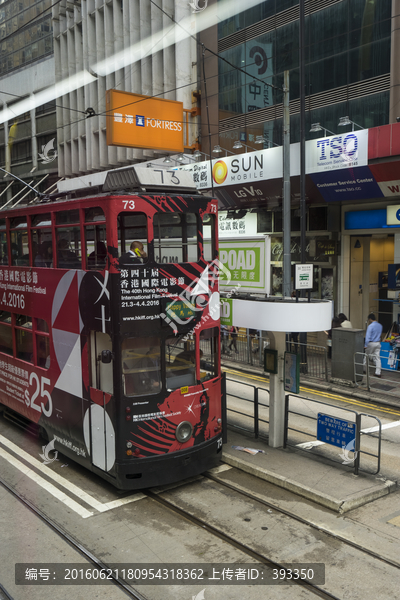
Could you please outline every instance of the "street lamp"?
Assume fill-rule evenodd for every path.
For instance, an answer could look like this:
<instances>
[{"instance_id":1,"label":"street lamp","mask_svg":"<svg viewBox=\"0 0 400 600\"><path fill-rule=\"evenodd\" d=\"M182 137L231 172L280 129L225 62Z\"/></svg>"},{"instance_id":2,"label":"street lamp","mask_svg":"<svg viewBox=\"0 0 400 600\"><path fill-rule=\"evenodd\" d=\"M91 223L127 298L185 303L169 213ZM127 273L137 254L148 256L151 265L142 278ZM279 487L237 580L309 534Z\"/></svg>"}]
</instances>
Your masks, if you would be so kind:
<instances>
[{"instance_id":1,"label":"street lamp","mask_svg":"<svg viewBox=\"0 0 400 600\"><path fill-rule=\"evenodd\" d=\"M313 123L311 126L310 132L317 132L322 130L324 131L324 135L326 138L328 132L332 135L336 135L335 133L326 128L321 126L320 123Z\"/></svg>"},{"instance_id":2,"label":"street lamp","mask_svg":"<svg viewBox=\"0 0 400 600\"><path fill-rule=\"evenodd\" d=\"M263 136L262 135L258 135L255 140L255 144L264 144L264 143L268 145L268 148L270 148L274 146L279 147L279 144L277 144L267 139Z\"/></svg>"},{"instance_id":3,"label":"street lamp","mask_svg":"<svg viewBox=\"0 0 400 600\"><path fill-rule=\"evenodd\" d=\"M353 121L348 118L350 117L346 116L344 117L340 117L339 120L338 126L346 126L351 124L352 126L352 131L354 131L354 127L355 125L361 129L365 129Z\"/></svg>"},{"instance_id":4,"label":"street lamp","mask_svg":"<svg viewBox=\"0 0 400 600\"><path fill-rule=\"evenodd\" d=\"M215 145L212 151L212 154L220 154L224 152L226 152L226 156L227 156L229 152L230 154L235 155L235 153L228 150L224 148L221 148L221 146L217 144L218 145Z\"/></svg>"},{"instance_id":5,"label":"street lamp","mask_svg":"<svg viewBox=\"0 0 400 600\"><path fill-rule=\"evenodd\" d=\"M246 152L247 152L247 148L250 148L250 150L255 150L255 149L245 144L239 140L238 140L234 142L233 149L240 149L244 147L246 148Z\"/></svg>"}]
</instances>

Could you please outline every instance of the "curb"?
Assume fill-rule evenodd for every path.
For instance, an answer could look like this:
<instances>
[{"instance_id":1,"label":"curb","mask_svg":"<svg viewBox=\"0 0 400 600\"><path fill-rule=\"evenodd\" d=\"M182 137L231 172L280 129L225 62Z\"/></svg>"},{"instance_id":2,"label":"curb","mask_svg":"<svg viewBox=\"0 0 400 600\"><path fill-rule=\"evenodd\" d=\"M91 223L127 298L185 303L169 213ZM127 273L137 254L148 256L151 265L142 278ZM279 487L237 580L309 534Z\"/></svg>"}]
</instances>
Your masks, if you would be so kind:
<instances>
[{"instance_id":1,"label":"curb","mask_svg":"<svg viewBox=\"0 0 400 600\"><path fill-rule=\"evenodd\" d=\"M222 458L223 462L266 481L270 483L294 493L336 512L342 514L359 507L388 494L396 489L397 484L391 480L384 481L382 487L368 492L361 492L348 499L343 500L339 500L327 494L318 492L313 489L298 483L283 476L272 473L266 469L251 465L245 461L223 452Z\"/></svg>"}]
</instances>

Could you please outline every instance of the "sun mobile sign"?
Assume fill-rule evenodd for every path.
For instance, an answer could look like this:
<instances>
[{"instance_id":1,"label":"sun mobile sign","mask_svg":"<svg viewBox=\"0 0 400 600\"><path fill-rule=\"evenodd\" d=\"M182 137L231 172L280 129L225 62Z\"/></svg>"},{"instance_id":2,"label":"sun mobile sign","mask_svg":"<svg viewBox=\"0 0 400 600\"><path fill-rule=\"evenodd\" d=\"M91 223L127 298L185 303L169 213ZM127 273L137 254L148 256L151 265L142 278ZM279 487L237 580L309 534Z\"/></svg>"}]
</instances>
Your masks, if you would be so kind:
<instances>
[{"instance_id":1,"label":"sun mobile sign","mask_svg":"<svg viewBox=\"0 0 400 600\"><path fill-rule=\"evenodd\" d=\"M149 97L116 90L107 90L106 95L107 125L107 145L164 150L174 152L183 152L184 148L183 125L183 102Z\"/></svg>"},{"instance_id":2,"label":"sun mobile sign","mask_svg":"<svg viewBox=\"0 0 400 600\"><path fill-rule=\"evenodd\" d=\"M368 170L368 130L362 130L306 141L306 174L310 176L323 195L326 190L338 190L337 197L342 189L346 192L348 200L356 193L365 193L365 185L370 185L373 179ZM212 160L193 164L180 166L178 170L188 170L192 172L194 181L198 189L216 189L227 186L244 185L251 185L268 180L281 179L283 174L283 157L282 146ZM300 175L300 143L290 144L290 173L291 177ZM366 166L368 173L364 174Z\"/></svg>"}]
</instances>

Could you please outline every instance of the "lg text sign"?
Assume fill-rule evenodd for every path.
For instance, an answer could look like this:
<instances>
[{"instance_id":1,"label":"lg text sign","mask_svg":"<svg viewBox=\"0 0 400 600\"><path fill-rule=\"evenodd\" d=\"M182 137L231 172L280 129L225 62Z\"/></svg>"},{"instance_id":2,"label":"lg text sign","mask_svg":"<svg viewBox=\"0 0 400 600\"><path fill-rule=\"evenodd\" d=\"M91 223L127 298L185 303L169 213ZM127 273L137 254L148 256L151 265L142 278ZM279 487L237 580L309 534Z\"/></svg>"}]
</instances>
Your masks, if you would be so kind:
<instances>
[{"instance_id":1,"label":"lg text sign","mask_svg":"<svg viewBox=\"0 0 400 600\"><path fill-rule=\"evenodd\" d=\"M116 90L107 90L106 95L107 125L107 144L118 146L155 149L177 152L183 152L184 148L183 129L183 103L169 100L148 97Z\"/></svg>"}]
</instances>

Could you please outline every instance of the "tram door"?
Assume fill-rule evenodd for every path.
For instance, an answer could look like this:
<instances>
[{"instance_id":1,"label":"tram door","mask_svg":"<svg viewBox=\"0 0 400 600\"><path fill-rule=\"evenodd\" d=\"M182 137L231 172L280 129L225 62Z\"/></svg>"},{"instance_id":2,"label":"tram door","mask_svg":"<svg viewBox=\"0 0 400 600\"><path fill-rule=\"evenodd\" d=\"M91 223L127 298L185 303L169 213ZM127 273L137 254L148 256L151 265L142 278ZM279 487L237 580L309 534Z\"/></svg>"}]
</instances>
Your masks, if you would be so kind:
<instances>
[{"instance_id":1,"label":"tram door","mask_svg":"<svg viewBox=\"0 0 400 600\"><path fill-rule=\"evenodd\" d=\"M112 344L110 336L104 333L92 331L90 335L90 423L90 444L91 460L93 465L105 471L110 471L115 461L115 432L113 422L114 418L113 385L113 377Z\"/></svg>"}]
</instances>

